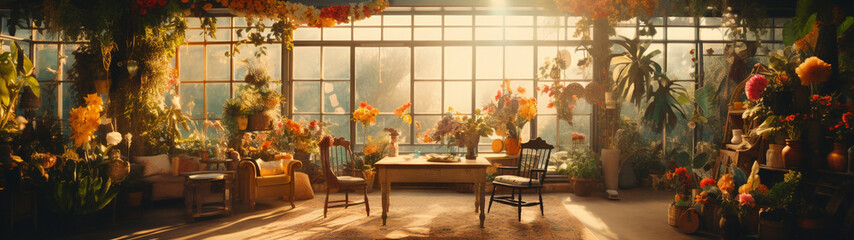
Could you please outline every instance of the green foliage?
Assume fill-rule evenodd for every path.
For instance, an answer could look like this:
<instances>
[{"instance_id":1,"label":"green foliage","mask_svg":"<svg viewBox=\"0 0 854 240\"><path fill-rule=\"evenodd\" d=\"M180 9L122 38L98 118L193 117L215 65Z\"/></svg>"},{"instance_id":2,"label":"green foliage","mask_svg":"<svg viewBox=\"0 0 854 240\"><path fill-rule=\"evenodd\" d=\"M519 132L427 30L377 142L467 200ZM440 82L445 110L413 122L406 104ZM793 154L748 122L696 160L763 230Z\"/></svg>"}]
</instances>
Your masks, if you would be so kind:
<instances>
[{"instance_id":1,"label":"green foliage","mask_svg":"<svg viewBox=\"0 0 854 240\"><path fill-rule=\"evenodd\" d=\"M10 46L10 51L0 53L0 141L9 141L11 137L15 136L20 133L20 129L19 124L15 122L16 115L15 110L18 100L19 94L25 86L30 88L36 96L40 96L40 90L38 82L33 76L33 64L20 47L14 40Z\"/></svg>"},{"instance_id":2,"label":"green foliage","mask_svg":"<svg viewBox=\"0 0 854 240\"><path fill-rule=\"evenodd\" d=\"M671 130L677 123L678 118L685 118L686 116L682 105L687 103L687 94L684 87L676 84L665 76L659 76L658 83L658 87L648 96L646 101L648 104L644 111L642 122L653 131L660 132L666 129Z\"/></svg>"},{"instance_id":3,"label":"green foliage","mask_svg":"<svg viewBox=\"0 0 854 240\"><path fill-rule=\"evenodd\" d=\"M50 170L51 173L42 186L50 204L51 208L61 213L79 215L88 215L102 209L114 199L120 191L117 184L106 175L105 167L109 166L105 154L107 148L96 147L84 153L85 158L81 158L78 154L71 149L67 149L55 167Z\"/></svg>"},{"instance_id":4,"label":"green foliage","mask_svg":"<svg viewBox=\"0 0 854 240\"><path fill-rule=\"evenodd\" d=\"M800 183L801 177L800 173L790 170L784 177L784 181L776 184L770 189L766 198L769 202L765 203L772 208L789 210L790 212L795 210L796 198L795 193Z\"/></svg>"},{"instance_id":5,"label":"green foliage","mask_svg":"<svg viewBox=\"0 0 854 240\"><path fill-rule=\"evenodd\" d=\"M624 48L626 52L612 59L612 65L617 72L616 83L616 91L631 102L639 106L644 102L643 96L652 91L651 81L657 76L662 75L662 67L656 62L651 59L662 53L658 50L647 52L650 41L642 41L637 37L630 39L623 37L613 42Z\"/></svg>"},{"instance_id":6,"label":"green foliage","mask_svg":"<svg viewBox=\"0 0 854 240\"><path fill-rule=\"evenodd\" d=\"M568 152L566 156L557 160L562 161L566 164L566 168L559 170L559 173L567 174L573 177L584 178L599 178L602 173L602 168L600 163L597 159L591 148L585 144L575 144Z\"/></svg>"}]
</instances>

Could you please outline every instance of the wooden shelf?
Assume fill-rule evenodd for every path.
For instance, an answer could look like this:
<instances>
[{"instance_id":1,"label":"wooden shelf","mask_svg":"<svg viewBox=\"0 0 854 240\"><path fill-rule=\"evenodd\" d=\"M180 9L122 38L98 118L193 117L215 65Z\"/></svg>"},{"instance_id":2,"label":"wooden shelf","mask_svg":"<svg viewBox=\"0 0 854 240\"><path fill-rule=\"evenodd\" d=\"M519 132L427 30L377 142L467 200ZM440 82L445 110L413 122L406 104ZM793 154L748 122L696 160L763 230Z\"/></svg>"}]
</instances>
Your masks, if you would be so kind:
<instances>
[{"instance_id":1,"label":"wooden shelf","mask_svg":"<svg viewBox=\"0 0 854 240\"><path fill-rule=\"evenodd\" d=\"M824 169L818 169L817 172L827 174L839 175L846 176L850 176L854 177L854 173L848 172L841 172Z\"/></svg>"},{"instance_id":2,"label":"wooden shelf","mask_svg":"<svg viewBox=\"0 0 854 240\"><path fill-rule=\"evenodd\" d=\"M783 172L787 172L794 169L781 168L769 166L767 165L762 165L760 164L759 168L763 170L776 171Z\"/></svg>"},{"instance_id":3,"label":"wooden shelf","mask_svg":"<svg viewBox=\"0 0 854 240\"><path fill-rule=\"evenodd\" d=\"M744 110L729 110L728 113L730 115L736 115L741 116L746 111Z\"/></svg>"}]
</instances>

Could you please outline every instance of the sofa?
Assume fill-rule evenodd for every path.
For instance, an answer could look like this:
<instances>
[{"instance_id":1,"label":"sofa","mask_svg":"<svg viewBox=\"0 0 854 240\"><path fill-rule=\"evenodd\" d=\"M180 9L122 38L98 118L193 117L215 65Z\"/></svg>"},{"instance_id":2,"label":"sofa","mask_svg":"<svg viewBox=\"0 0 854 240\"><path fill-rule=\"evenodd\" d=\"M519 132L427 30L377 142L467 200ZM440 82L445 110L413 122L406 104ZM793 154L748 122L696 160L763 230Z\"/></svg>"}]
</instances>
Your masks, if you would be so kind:
<instances>
[{"instance_id":1,"label":"sofa","mask_svg":"<svg viewBox=\"0 0 854 240\"><path fill-rule=\"evenodd\" d=\"M147 200L154 201L174 199L183 199L184 195L184 189L185 177L184 173L201 171L206 169L206 164L202 163L199 158L182 154L170 156L165 154L152 156L137 156L133 157L131 167L131 180L141 182L147 186L145 194Z\"/></svg>"}]
</instances>

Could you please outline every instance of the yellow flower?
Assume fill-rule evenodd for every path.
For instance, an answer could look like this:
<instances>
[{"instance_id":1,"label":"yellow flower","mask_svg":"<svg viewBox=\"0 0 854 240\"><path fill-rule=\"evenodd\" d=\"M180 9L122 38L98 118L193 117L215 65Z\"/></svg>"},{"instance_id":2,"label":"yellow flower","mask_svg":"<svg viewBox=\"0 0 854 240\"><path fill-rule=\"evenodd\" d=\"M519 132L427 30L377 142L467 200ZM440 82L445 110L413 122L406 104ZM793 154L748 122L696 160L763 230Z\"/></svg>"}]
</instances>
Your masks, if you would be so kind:
<instances>
[{"instance_id":1,"label":"yellow flower","mask_svg":"<svg viewBox=\"0 0 854 240\"><path fill-rule=\"evenodd\" d=\"M365 155L369 155L377 152L378 151L378 147L375 145L371 145L373 146L369 146L364 149L364 153Z\"/></svg>"},{"instance_id":2,"label":"yellow flower","mask_svg":"<svg viewBox=\"0 0 854 240\"><path fill-rule=\"evenodd\" d=\"M734 190L734 180L732 175L730 174L724 174L718 181L718 188L725 194L729 194L729 192Z\"/></svg>"},{"instance_id":3,"label":"yellow flower","mask_svg":"<svg viewBox=\"0 0 854 240\"><path fill-rule=\"evenodd\" d=\"M827 81L831 74L831 65L816 57L810 57L798 66L795 71L801 80L801 85L808 86L813 83L821 83Z\"/></svg>"},{"instance_id":4,"label":"yellow flower","mask_svg":"<svg viewBox=\"0 0 854 240\"><path fill-rule=\"evenodd\" d=\"M74 141L76 147L80 147L85 143L89 141L101 123L100 116L102 109L102 99L96 94L90 94L84 98L87 105L75 108L73 108L70 112L71 117L68 119L72 129L72 135L71 137Z\"/></svg>"},{"instance_id":5,"label":"yellow flower","mask_svg":"<svg viewBox=\"0 0 854 240\"><path fill-rule=\"evenodd\" d=\"M537 113L537 108L536 99L532 98L531 98L526 99L524 98L519 102L522 103L519 109L519 115L524 118L528 120L530 120L536 117Z\"/></svg>"}]
</instances>

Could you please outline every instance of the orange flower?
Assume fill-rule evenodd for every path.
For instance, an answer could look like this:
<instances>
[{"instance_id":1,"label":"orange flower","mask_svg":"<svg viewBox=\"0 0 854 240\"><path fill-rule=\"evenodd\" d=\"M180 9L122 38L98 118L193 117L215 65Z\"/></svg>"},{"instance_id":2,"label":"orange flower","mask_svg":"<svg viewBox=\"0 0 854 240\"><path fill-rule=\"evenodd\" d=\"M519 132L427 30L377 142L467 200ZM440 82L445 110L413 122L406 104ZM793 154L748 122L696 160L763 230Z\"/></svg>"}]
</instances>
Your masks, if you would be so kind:
<instances>
[{"instance_id":1,"label":"orange flower","mask_svg":"<svg viewBox=\"0 0 854 240\"><path fill-rule=\"evenodd\" d=\"M520 85L517 89L517 92L520 94L525 94L526 90L526 89L521 86Z\"/></svg>"},{"instance_id":2,"label":"orange flower","mask_svg":"<svg viewBox=\"0 0 854 240\"><path fill-rule=\"evenodd\" d=\"M374 145L369 146L365 147L364 152L365 155L369 155L377 152L378 150L378 146Z\"/></svg>"},{"instance_id":3,"label":"orange flower","mask_svg":"<svg viewBox=\"0 0 854 240\"><path fill-rule=\"evenodd\" d=\"M798 66L795 71L801 80L801 85L808 86L813 83L821 83L827 81L831 74L831 65L816 57L810 57Z\"/></svg>"},{"instance_id":4,"label":"orange flower","mask_svg":"<svg viewBox=\"0 0 854 240\"><path fill-rule=\"evenodd\" d=\"M207 3L203 5L203 9L206 10L208 10L212 8L212 4L211 3Z\"/></svg>"}]
</instances>

